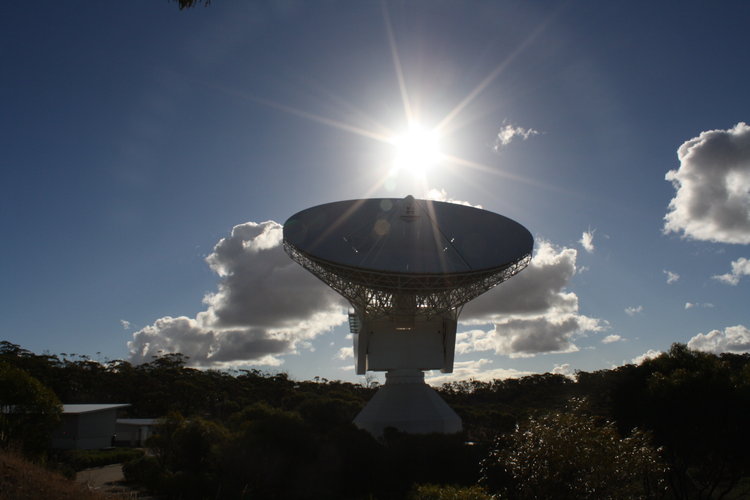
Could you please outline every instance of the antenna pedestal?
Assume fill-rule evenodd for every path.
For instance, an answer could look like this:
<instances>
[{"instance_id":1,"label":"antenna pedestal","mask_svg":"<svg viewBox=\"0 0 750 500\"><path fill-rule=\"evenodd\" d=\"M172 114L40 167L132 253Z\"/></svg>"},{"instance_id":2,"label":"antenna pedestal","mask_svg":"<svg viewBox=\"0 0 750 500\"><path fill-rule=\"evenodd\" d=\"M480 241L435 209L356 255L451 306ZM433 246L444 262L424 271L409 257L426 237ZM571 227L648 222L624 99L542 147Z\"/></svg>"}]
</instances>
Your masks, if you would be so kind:
<instances>
[{"instance_id":1,"label":"antenna pedestal","mask_svg":"<svg viewBox=\"0 0 750 500\"><path fill-rule=\"evenodd\" d=\"M447 434L460 432L462 428L461 419L434 390L424 382L424 373L417 369L389 370L386 374L386 382L353 421L355 425L377 437L382 436L385 428L392 427L402 432L418 434L437 433Z\"/></svg>"}]
</instances>

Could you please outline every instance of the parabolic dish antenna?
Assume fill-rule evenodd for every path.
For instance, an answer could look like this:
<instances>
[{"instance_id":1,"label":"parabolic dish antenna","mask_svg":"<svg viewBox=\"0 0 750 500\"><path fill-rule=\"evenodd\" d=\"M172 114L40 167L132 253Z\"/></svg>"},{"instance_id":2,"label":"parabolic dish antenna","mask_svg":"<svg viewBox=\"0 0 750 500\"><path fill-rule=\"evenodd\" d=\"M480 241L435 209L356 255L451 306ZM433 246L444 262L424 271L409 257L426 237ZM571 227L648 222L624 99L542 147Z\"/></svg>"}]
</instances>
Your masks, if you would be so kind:
<instances>
[{"instance_id":1,"label":"parabolic dish antenna","mask_svg":"<svg viewBox=\"0 0 750 500\"><path fill-rule=\"evenodd\" d=\"M301 211L288 219L284 226L284 250L297 262L347 299L355 311L350 314L350 326L354 340L355 367L358 375L370 370L387 372L386 383L354 421L377 436L388 426L409 432L456 432L461 430L460 418L424 383L423 370L439 369L444 372L452 372L457 318L464 304L521 271L530 262L534 238L522 225L501 215L468 206L436 201L419 200L407 195L405 199L385 198L350 200L324 204Z\"/></svg>"}]
</instances>

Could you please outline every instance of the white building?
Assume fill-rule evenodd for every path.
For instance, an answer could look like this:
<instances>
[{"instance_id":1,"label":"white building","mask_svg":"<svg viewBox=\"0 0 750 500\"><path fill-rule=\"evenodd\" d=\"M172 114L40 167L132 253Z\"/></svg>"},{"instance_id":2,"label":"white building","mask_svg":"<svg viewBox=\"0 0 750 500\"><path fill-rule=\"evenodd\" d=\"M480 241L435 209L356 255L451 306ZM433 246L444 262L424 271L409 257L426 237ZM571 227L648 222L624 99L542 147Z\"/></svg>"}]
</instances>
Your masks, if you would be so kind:
<instances>
[{"instance_id":1,"label":"white building","mask_svg":"<svg viewBox=\"0 0 750 500\"><path fill-rule=\"evenodd\" d=\"M52 447L60 449L100 449L112 446L116 430L116 414L118 409L130 406L129 404L64 404L61 419L61 424L52 434Z\"/></svg>"},{"instance_id":2,"label":"white building","mask_svg":"<svg viewBox=\"0 0 750 500\"><path fill-rule=\"evenodd\" d=\"M139 447L144 446L146 439L152 435L155 426L159 421L159 419L132 418L134 419L116 419L116 444L123 446L134 446Z\"/></svg>"}]
</instances>

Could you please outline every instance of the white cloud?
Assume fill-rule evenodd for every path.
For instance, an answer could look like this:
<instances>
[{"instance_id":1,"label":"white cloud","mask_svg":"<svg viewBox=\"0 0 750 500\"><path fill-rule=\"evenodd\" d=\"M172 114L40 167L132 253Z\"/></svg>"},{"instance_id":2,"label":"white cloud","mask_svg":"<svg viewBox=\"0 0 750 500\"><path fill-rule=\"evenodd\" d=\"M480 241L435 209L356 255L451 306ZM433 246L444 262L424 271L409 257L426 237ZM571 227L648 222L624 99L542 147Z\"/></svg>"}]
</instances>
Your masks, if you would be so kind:
<instances>
[{"instance_id":1,"label":"white cloud","mask_svg":"<svg viewBox=\"0 0 750 500\"><path fill-rule=\"evenodd\" d=\"M738 353L746 353L750 352L750 329L742 325L728 327L723 330L714 330L706 334L701 333L691 338L687 345L691 349L719 354L723 352Z\"/></svg>"},{"instance_id":2,"label":"white cloud","mask_svg":"<svg viewBox=\"0 0 750 500\"><path fill-rule=\"evenodd\" d=\"M532 136L540 134L538 131L530 128L524 128L520 126L516 126L504 122L497 135L493 149L498 152L504 147L510 144L514 139L519 138L525 140Z\"/></svg>"},{"instance_id":3,"label":"white cloud","mask_svg":"<svg viewBox=\"0 0 750 500\"><path fill-rule=\"evenodd\" d=\"M579 314L578 295L565 289L576 270L577 250L570 248L558 248L547 242L541 241L529 266L517 275L466 305L460 317L461 325L493 325L490 329L475 329L457 335L457 353L492 350L496 353L516 357L527 357L542 353L578 351L578 347L573 342L574 337L589 331L599 331L607 327L606 322Z\"/></svg>"},{"instance_id":4,"label":"white cloud","mask_svg":"<svg viewBox=\"0 0 750 500\"><path fill-rule=\"evenodd\" d=\"M534 255L528 267L512 278L470 302L464 308L461 319L465 323L482 324L511 315L522 315L532 317L554 311L561 313L578 311L578 298L574 293L566 292L565 288L570 280L575 275L577 252L574 248L559 248L546 241L538 241Z\"/></svg>"},{"instance_id":5,"label":"white cloud","mask_svg":"<svg viewBox=\"0 0 750 500\"><path fill-rule=\"evenodd\" d=\"M582 233L582 237L579 241L582 247L589 253L594 253L595 247L593 241L594 234L596 230L589 229L589 230Z\"/></svg>"},{"instance_id":6,"label":"white cloud","mask_svg":"<svg viewBox=\"0 0 750 500\"><path fill-rule=\"evenodd\" d=\"M234 227L231 235L219 241L206 260L220 278L217 290L205 296L206 309L192 318L166 316L134 333L128 345L132 362L144 362L164 352L180 352L189 356L192 366L223 367L238 364L278 365L283 362L283 355L311 348L314 337L346 321L344 300L286 256L280 245L282 235L281 226L275 222L255 223L251 222ZM461 319L463 325L491 325L458 335L457 352L490 351L515 357L532 356L542 353L578 351L574 341L577 336L606 328L607 322L580 314L576 294L565 289L576 270L576 249L560 248L543 241L538 243L536 252L529 267L510 280L473 301L465 307ZM337 352L337 357L348 356L350 347ZM504 373L494 370L492 376Z\"/></svg>"},{"instance_id":7,"label":"white cloud","mask_svg":"<svg viewBox=\"0 0 750 500\"><path fill-rule=\"evenodd\" d=\"M665 178L672 183L677 191L675 197L670 201L669 210L665 217L664 233L682 233L683 237L716 242L750 244L750 126L741 122L731 129L706 131L682 144L678 150L679 168L668 172Z\"/></svg>"},{"instance_id":8,"label":"white cloud","mask_svg":"<svg viewBox=\"0 0 750 500\"><path fill-rule=\"evenodd\" d=\"M639 306L635 306L627 307L625 310L626 314L630 315L628 316L633 316L642 312L643 310L643 306L641 305L637 305Z\"/></svg>"},{"instance_id":9,"label":"white cloud","mask_svg":"<svg viewBox=\"0 0 750 500\"><path fill-rule=\"evenodd\" d=\"M601 342L607 344L623 341L626 340L619 335L615 334L612 334L605 337L601 340Z\"/></svg>"},{"instance_id":10,"label":"white cloud","mask_svg":"<svg viewBox=\"0 0 750 500\"><path fill-rule=\"evenodd\" d=\"M744 258L739 258L738 260L731 262L731 272L725 274L712 276L714 277L712 278L727 284L734 286L738 285L742 276L746 276L750 275L750 259Z\"/></svg>"},{"instance_id":11,"label":"white cloud","mask_svg":"<svg viewBox=\"0 0 750 500\"><path fill-rule=\"evenodd\" d=\"M121 318L120 323L121 325L124 330L126 330L130 329L131 325L131 324L129 321L122 319Z\"/></svg>"},{"instance_id":12,"label":"white cloud","mask_svg":"<svg viewBox=\"0 0 750 500\"><path fill-rule=\"evenodd\" d=\"M686 302L685 305L685 309L687 310L689 309L698 307L703 308L713 308L715 304L709 303L696 303Z\"/></svg>"},{"instance_id":13,"label":"white cloud","mask_svg":"<svg viewBox=\"0 0 750 500\"><path fill-rule=\"evenodd\" d=\"M663 272L667 277L667 281L666 279L667 284L672 284L676 282L680 279L680 275L674 272L667 270L663 270Z\"/></svg>"},{"instance_id":14,"label":"white cloud","mask_svg":"<svg viewBox=\"0 0 750 500\"><path fill-rule=\"evenodd\" d=\"M474 205L467 201L458 200L453 198L449 197L445 189L432 188L427 191L425 195L425 199L452 203L462 205L469 206L481 209L483 207L480 205Z\"/></svg>"},{"instance_id":15,"label":"white cloud","mask_svg":"<svg viewBox=\"0 0 750 500\"><path fill-rule=\"evenodd\" d=\"M473 379L483 381L489 381L497 379L520 378L534 373L535 372L521 371L513 369L493 368L487 366L492 364L492 360L482 358L478 360L462 361L454 363L454 372L446 375L439 372L428 372L425 377L425 381L432 386L439 386L445 383L462 380Z\"/></svg>"},{"instance_id":16,"label":"white cloud","mask_svg":"<svg viewBox=\"0 0 750 500\"><path fill-rule=\"evenodd\" d=\"M338 350L338 351L336 355L336 358L340 360L344 360L346 359L353 358L353 347L343 347Z\"/></svg>"},{"instance_id":17,"label":"white cloud","mask_svg":"<svg viewBox=\"0 0 750 500\"><path fill-rule=\"evenodd\" d=\"M206 260L209 265L220 277L217 291L203 297L207 308L194 318L166 316L133 334L133 338L128 344L131 360L137 363L144 362L163 352L179 352L190 357L190 365L220 367L243 363L274 366L282 363L281 355L295 352L299 348L310 348L309 340L346 321L341 299L326 286L290 259L281 248L282 233L280 224L270 221L262 223L249 222L234 227L230 236L220 240Z\"/></svg>"},{"instance_id":18,"label":"white cloud","mask_svg":"<svg viewBox=\"0 0 750 500\"><path fill-rule=\"evenodd\" d=\"M575 372L572 368L570 364L565 363L560 365L555 365L551 372L552 374L556 374L563 375L574 380L575 376Z\"/></svg>"},{"instance_id":19,"label":"white cloud","mask_svg":"<svg viewBox=\"0 0 750 500\"><path fill-rule=\"evenodd\" d=\"M559 319L540 316L536 318L517 318L496 322L493 328L472 337L467 342L457 346L458 352L463 353L490 350L494 350L496 354L507 355L512 358L532 357L542 353L566 353L575 352L580 349L572 342L573 337L586 327L581 324L581 319L573 315L568 315Z\"/></svg>"},{"instance_id":20,"label":"white cloud","mask_svg":"<svg viewBox=\"0 0 750 500\"><path fill-rule=\"evenodd\" d=\"M649 359L653 359L663 354L662 351L659 351L650 349L645 353L632 359L630 363L638 365Z\"/></svg>"}]
</instances>

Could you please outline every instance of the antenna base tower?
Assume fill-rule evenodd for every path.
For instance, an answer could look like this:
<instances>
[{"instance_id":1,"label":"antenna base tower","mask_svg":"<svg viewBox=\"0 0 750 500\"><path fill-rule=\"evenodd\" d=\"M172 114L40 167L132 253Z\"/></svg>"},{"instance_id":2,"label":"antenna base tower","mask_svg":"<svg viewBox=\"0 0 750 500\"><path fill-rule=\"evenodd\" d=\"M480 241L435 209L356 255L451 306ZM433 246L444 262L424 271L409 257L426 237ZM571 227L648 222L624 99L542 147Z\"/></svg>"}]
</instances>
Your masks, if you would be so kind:
<instances>
[{"instance_id":1,"label":"antenna base tower","mask_svg":"<svg viewBox=\"0 0 750 500\"><path fill-rule=\"evenodd\" d=\"M382 437L384 430L390 426L402 432L416 434L426 434L433 433L450 434L462 432L462 420L438 394L438 393L424 382L424 372L417 369L390 370L386 374L386 382L353 421L356 426L367 431L375 437Z\"/></svg>"}]
</instances>

